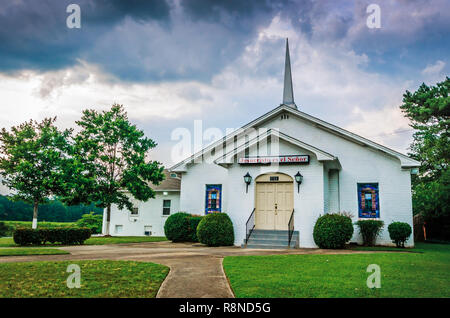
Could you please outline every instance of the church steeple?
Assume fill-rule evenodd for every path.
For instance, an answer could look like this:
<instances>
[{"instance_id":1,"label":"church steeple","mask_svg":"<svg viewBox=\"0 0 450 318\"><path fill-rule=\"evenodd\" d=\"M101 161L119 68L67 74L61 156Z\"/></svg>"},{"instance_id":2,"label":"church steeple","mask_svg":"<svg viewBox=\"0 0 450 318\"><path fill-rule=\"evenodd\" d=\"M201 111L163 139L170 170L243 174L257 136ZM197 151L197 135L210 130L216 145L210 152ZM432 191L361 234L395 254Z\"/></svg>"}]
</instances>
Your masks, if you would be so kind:
<instances>
[{"instance_id":1,"label":"church steeple","mask_svg":"<svg viewBox=\"0 0 450 318\"><path fill-rule=\"evenodd\" d=\"M294 108L297 109L297 107L294 101L291 70L290 58L289 49L288 39L286 37L286 51L285 62L284 81L283 102L281 103Z\"/></svg>"}]
</instances>

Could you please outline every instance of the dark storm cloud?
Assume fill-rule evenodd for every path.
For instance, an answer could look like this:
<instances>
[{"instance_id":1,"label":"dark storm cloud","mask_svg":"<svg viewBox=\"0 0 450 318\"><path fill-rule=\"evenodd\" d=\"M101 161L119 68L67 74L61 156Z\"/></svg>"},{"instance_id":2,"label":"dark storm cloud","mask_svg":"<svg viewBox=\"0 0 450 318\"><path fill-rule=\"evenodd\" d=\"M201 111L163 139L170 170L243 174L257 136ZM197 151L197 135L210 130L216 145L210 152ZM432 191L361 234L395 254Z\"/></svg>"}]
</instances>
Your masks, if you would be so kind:
<instances>
[{"instance_id":1,"label":"dark storm cloud","mask_svg":"<svg viewBox=\"0 0 450 318\"><path fill-rule=\"evenodd\" d=\"M239 56L261 27L268 25L275 14L293 7L299 13L308 12L309 1L296 2L291 1L235 0L197 0L181 1L179 7L174 0L155 0L149 1L127 0L47 0L41 1L25 0L21 1L8 2L0 8L0 72L8 72L24 69L33 69L41 71L52 70L73 66L79 59L99 65L103 69L121 79L131 81L149 81L183 79L209 80L211 76ZM81 6L81 29L70 29L66 27L66 8L71 2Z\"/></svg>"},{"instance_id":2,"label":"dark storm cloud","mask_svg":"<svg viewBox=\"0 0 450 318\"><path fill-rule=\"evenodd\" d=\"M163 0L142 1L132 0L125 1L113 0L70 0L36 1L32 0L16 1L5 0L0 9L0 71L12 71L25 68L42 70L55 69L75 64L78 57L83 57L101 36L105 32L128 17L139 22L153 20L162 22L168 20L169 10L169 5ZM75 3L81 6L81 13L82 29L69 29L66 25L66 20L69 15L66 11L66 7L71 3Z\"/></svg>"},{"instance_id":3,"label":"dark storm cloud","mask_svg":"<svg viewBox=\"0 0 450 318\"><path fill-rule=\"evenodd\" d=\"M189 80L208 81L214 75L241 56L246 46L254 40L260 30L268 26L276 14L291 24L295 32L302 33L311 44L343 44L370 57L380 55L381 67L385 67L385 61L401 61L400 50L417 57L421 51L427 54L435 54L435 48L447 44L449 26L448 7L443 0L436 0L437 8L431 7L423 0L382 3L382 30L370 30L365 26L366 8L372 0L360 0L355 2L299 0L155 0L148 1L127 0L0 0L0 72L11 72L24 69L31 69L42 71L59 69L75 65L78 59L98 65L101 69L123 80L132 81ZM81 8L82 29L68 29L66 25L66 6L71 3L79 4ZM268 68L262 72L273 70L268 56ZM278 41L267 45L279 45ZM435 55L426 58L431 61Z\"/></svg>"}]
</instances>

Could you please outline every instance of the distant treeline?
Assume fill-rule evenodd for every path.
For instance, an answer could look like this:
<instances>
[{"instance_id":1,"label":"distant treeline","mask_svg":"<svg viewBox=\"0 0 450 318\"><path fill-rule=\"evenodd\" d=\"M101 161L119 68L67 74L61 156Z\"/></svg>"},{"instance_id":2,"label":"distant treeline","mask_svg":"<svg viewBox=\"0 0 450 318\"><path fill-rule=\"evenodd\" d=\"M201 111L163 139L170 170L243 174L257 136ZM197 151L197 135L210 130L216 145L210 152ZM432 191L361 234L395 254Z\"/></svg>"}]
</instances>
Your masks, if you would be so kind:
<instances>
[{"instance_id":1,"label":"distant treeline","mask_svg":"<svg viewBox=\"0 0 450 318\"><path fill-rule=\"evenodd\" d=\"M92 211L96 214L102 214L104 209L96 207L94 204L88 205L67 206L57 200L52 200L47 204L39 205L39 221L58 222L73 222L81 218L82 215ZM33 211L32 205L20 201L16 202L9 200L7 196L0 195L0 220L25 221L32 221Z\"/></svg>"}]
</instances>

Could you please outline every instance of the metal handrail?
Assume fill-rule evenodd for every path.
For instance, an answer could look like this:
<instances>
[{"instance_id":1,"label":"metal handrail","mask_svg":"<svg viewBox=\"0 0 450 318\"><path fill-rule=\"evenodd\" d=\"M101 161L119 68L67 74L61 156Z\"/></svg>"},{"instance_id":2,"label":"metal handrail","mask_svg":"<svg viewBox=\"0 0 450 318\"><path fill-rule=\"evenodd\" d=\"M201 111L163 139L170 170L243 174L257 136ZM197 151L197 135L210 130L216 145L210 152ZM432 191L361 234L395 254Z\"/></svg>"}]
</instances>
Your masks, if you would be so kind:
<instances>
[{"instance_id":1,"label":"metal handrail","mask_svg":"<svg viewBox=\"0 0 450 318\"><path fill-rule=\"evenodd\" d=\"M294 210L293 208L288 224L288 247L290 247L291 240L294 230L294 222L293 224L294 217L293 219L294 214Z\"/></svg>"},{"instance_id":2,"label":"metal handrail","mask_svg":"<svg viewBox=\"0 0 450 318\"><path fill-rule=\"evenodd\" d=\"M247 245L248 241L248 240L255 227L255 208L254 208L249 217L246 223L246 237L245 242ZM250 225L249 223L250 221Z\"/></svg>"}]
</instances>

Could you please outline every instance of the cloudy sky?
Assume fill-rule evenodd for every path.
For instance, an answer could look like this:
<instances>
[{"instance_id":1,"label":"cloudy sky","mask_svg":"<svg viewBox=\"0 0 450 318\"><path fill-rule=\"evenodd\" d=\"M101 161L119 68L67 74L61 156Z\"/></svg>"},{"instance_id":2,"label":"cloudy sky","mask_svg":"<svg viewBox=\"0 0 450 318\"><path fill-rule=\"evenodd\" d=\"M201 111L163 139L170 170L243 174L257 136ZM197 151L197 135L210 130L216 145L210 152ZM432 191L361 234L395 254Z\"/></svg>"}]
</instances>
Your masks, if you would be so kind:
<instances>
[{"instance_id":1,"label":"cloudy sky","mask_svg":"<svg viewBox=\"0 0 450 318\"><path fill-rule=\"evenodd\" d=\"M194 120L203 120L203 128L216 127L225 132L225 128L237 128L281 104L285 38L289 37L295 100L300 110L405 153L411 140L411 131L399 108L404 90L415 90L421 83L434 84L449 75L450 37L450 3L446 0L297 1L229 0L155 0L149 1L127 0L0 0L0 127L11 127L31 118L36 119L57 115L59 127L72 127L84 108L107 109L114 102L124 104L131 120L160 144L151 156L167 165L172 165L171 150L176 141L171 139L174 129L181 127L193 130ZM66 8L73 2L81 7L81 28L68 29ZM381 11L381 28L367 28L367 6L372 3L379 4Z\"/></svg>"}]
</instances>

